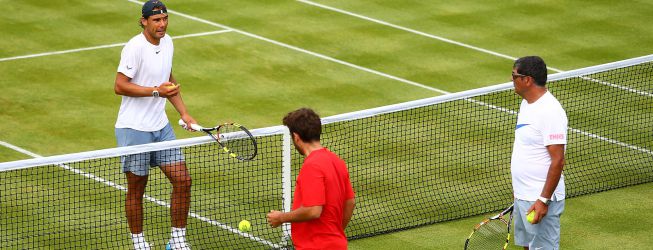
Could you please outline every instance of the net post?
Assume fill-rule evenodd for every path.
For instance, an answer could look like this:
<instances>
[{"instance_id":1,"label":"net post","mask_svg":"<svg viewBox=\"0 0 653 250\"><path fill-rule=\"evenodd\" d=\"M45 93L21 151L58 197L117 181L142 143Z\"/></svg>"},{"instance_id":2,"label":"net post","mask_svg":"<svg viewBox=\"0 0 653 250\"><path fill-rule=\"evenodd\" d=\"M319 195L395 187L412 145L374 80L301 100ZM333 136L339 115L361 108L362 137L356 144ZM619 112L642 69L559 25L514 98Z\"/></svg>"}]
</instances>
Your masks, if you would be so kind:
<instances>
[{"instance_id":1,"label":"net post","mask_svg":"<svg viewBox=\"0 0 653 250\"><path fill-rule=\"evenodd\" d=\"M283 131L282 170L282 185L283 207L284 212L290 212L291 210L292 195L291 176L292 169L291 168L291 149L292 139L288 127L283 126L282 133ZM287 246L290 238L291 232L291 227L290 223L286 223L282 225L283 235L282 242Z\"/></svg>"}]
</instances>

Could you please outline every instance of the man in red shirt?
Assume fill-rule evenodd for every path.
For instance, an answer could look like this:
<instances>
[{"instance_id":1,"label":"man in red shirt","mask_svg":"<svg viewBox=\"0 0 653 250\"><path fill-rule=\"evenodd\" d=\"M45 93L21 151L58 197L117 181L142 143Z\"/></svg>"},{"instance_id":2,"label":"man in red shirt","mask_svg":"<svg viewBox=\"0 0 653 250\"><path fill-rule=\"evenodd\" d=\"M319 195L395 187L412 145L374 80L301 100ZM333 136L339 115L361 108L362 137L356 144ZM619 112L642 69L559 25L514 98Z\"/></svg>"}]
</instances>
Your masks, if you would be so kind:
<instances>
[{"instance_id":1,"label":"man in red shirt","mask_svg":"<svg viewBox=\"0 0 653 250\"><path fill-rule=\"evenodd\" d=\"M313 110L306 108L301 108L286 115L283 119L283 124L288 127L292 136L294 145L298 152L306 157L297 178L293 202L292 211L286 213L274 210L267 214L267 220L272 227L277 227L283 223L291 222L291 234L293 243L296 249L347 249L347 240L344 230L347 226L352 216L355 205L354 194L345 162L332 152L322 146L320 142L321 128L321 119Z\"/></svg>"}]
</instances>

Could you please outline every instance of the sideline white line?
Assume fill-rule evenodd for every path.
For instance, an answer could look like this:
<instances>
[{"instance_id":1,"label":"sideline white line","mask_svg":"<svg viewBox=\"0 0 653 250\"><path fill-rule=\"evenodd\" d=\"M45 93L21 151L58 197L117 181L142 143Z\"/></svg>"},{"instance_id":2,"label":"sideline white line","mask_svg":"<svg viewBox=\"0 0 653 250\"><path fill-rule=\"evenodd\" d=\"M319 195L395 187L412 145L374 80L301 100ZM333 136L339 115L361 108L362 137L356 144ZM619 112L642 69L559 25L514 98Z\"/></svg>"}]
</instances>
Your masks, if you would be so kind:
<instances>
[{"instance_id":1,"label":"sideline white line","mask_svg":"<svg viewBox=\"0 0 653 250\"><path fill-rule=\"evenodd\" d=\"M32 152L19 147L3 141L0 141L0 145L4 146L11 149L29 156L36 158L40 158L43 156L34 153Z\"/></svg>"},{"instance_id":2,"label":"sideline white line","mask_svg":"<svg viewBox=\"0 0 653 250\"><path fill-rule=\"evenodd\" d=\"M653 94L645 91L642 91L634 89L619 85L603 81L588 77L582 76L579 78L589 81L600 84L619 89L637 94L646 96L651 97L653 97Z\"/></svg>"},{"instance_id":3,"label":"sideline white line","mask_svg":"<svg viewBox=\"0 0 653 250\"><path fill-rule=\"evenodd\" d=\"M352 16L387 26L405 31L427 37L442 41L448 43L460 46L493 55L515 61L517 58L507 55L478 47L438 36L419 31L390 23L380 20L358 14L329 6L305 0L296 0L299 2L329 10ZM560 70L550 68L553 70L560 72Z\"/></svg>"},{"instance_id":4,"label":"sideline white line","mask_svg":"<svg viewBox=\"0 0 653 250\"><path fill-rule=\"evenodd\" d=\"M200 215L194 212L190 211L189 216L210 224L216 226L218 226L233 233L256 240L258 242L263 243L276 249L282 248L282 246L247 233L242 232L239 230L219 222ZM124 192L127 192L127 188L114 182L105 179L76 168L71 167L66 164L55 164L60 167L74 173L104 184ZM0 140L0 144L6 147L30 156L37 158L42 158L42 156L27 150ZM144 198L149 201L158 205L170 208L170 203L160 200L148 195L144 195Z\"/></svg>"},{"instance_id":5,"label":"sideline white line","mask_svg":"<svg viewBox=\"0 0 653 250\"><path fill-rule=\"evenodd\" d=\"M168 13L172 13L189 19L217 27L234 31L234 32L257 39L290 49L304 53L330 61L374 74L395 80L444 94L449 94L449 92L432 87L419 83L398 77L375 70L354 64L321 54L304 49L291 45L274 40L241 30L228 26L203 19L176 11L168 9ZM142 5L144 3L136 0L135 0L126 0L136 4Z\"/></svg>"},{"instance_id":6,"label":"sideline white line","mask_svg":"<svg viewBox=\"0 0 653 250\"><path fill-rule=\"evenodd\" d=\"M168 9L168 12L193 20L207 24L225 29L232 30L235 32L251 37L275 44L287 48L305 53L341 64L392 79L406 83L444 94L451 94L450 92L427 86L423 84L387 74L374 70L346 62L324 55L287 44L244 31L228 26L220 24L193 16ZM569 127L574 132L578 131L598 139L624 146L628 146L631 148L638 148L638 147L604 137L579 130ZM513 114L517 114L518 112L493 105L467 98L466 100L484 106ZM142 5L144 3L137 0L126 0L136 4ZM644 149L643 152L651 154L651 152ZM297 0L301 2L305 0Z\"/></svg>"},{"instance_id":7,"label":"sideline white line","mask_svg":"<svg viewBox=\"0 0 653 250\"><path fill-rule=\"evenodd\" d=\"M297 1L306 4L340 13L348 15L397 29L434 39L444 42L456 45L503 58L514 61L518 58L511 56L479 47L445 38L420 31L401 26L377 19L329 6L317 3L307 0L295 0ZM638 90L602 81L586 77L582 77L583 79L608 86L634 93L651 97L653 97L653 94ZM552 67L546 67L550 70L559 73L565 71Z\"/></svg>"},{"instance_id":8,"label":"sideline white line","mask_svg":"<svg viewBox=\"0 0 653 250\"><path fill-rule=\"evenodd\" d=\"M409 84L444 94L452 94L449 92L445 91L422 84L367 68L343 61L324 55L310 51L290 45L274 40L257 35L227 26L196 17L172 10L168 10L168 12L196 21L222 28L226 30L232 31L251 37L304 53L358 69ZM298 1L313 4L319 7L323 6L332 10L352 15L398 28L408 30L410 29L405 28L374 19L365 17L352 13L340 10L330 7L316 4L303 0L296 0ZM469 101L495 109L513 114L517 112L487 104L475 100L467 99ZM501 57L513 59L508 56L480 48L474 47L481 51L488 51L485 53L496 54ZM612 139L611 139L595 135L594 138L605 138L605 140L613 143L617 142L623 145L629 145ZM135 0L126 0L136 4L142 5L144 3L136 0ZM414 31L417 32L437 39L437 37L422 32ZM453 42L462 46L466 44L459 43L448 39L444 39ZM472 47L471 45L466 45Z\"/></svg>"},{"instance_id":9,"label":"sideline white line","mask_svg":"<svg viewBox=\"0 0 653 250\"><path fill-rule=\"evenodd\" d=\"M3 58L0 58L0 62L5 61L9 61L14 60L31 58L70 53L93 50L123 46L127 43L114 43L116 44L101 45L97 46L89 47L74 49L59 51L48 52L35 54L19 56ZM170 37L173 39L178 39L194 37L211 35L229 32L232 30L225 29L225 30L197 33L178 36Z\"/></svg>"}]
</instances>

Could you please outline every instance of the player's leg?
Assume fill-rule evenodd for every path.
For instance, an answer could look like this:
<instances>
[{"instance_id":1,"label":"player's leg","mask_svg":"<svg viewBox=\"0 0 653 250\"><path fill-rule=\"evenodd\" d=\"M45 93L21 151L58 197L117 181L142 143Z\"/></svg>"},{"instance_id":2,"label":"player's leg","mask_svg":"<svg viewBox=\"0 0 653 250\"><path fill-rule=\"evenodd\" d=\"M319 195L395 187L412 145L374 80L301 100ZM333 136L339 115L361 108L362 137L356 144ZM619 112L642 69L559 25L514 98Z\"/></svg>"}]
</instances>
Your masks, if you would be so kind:
<instances>
[{"instance_id":1,"label":"player's leg","mask_svg":"<svg viewBox=\"0 0 653 250\"><path fill-rule=\"evenodd\" d=\"M172 164L160 166L162 170L168 178L173 187L171 198L171 207L170 209L172 225L171 233L171 237L168 243L170 245L170 249L190 249L186 242L186 231L187 219L190 207L191 192L191 178L186 167L184 162L178 162Z\"/></svg>"},{"instance_id":2,"label":"player's leg","mask_svg":"<svg viewBox=\"0 0 653 250\"><path fill-rule=\"evenodd\" d=\"M144 219L143 214L143 198L148 179L149 161L149 153L136 154L138 155L125 156L123 162L123 170L126 174L128 187L125 203L125 211L131 235L135 250L149 250L150 247L144 236L143 223Z\"/></svg>"},{"instance_id":3,"label":"player's leg","mask_svg":"<svg viewBox=\"0 0 653 250\"><path fill-rule=\"evenodd\" d=\"M151 157L150 153L142 153L140 154L121 156L122 171L126 174L128 185L125 203L125 212L135 249L150 249L148 244L145 239L143 231L143 197L148 179ZM143 144L151 142L152 138L151 133L125 128L116 128L116 136L119 147Z\"/></svg>"},{"instance_id":4,"label":"player's leg","mask_svg":"<svg viewBox=\"0 0 653 250\"><path fill-rule=\"evenodd\" d=\"M174 148L156 152L156 158L161 169L171 183L173 188L171 196L171 206L170 210L171 216L172 228L170 244L172 249L189 249L185 239L187 220L190 208L191 194L191 178L185 163L184 157L180 149ZM175 140L174 132L169 124L156 135L160 141Z\"/></svg>"},{"instance_id":5,"label":"player's leg","mask_svg":"<svg viewBox=\"0 0 653 250\"><path fill-rule=\"evenodd\" d=\"M143 232L143 198L145 190L146 185L148 180L148 176L140 176L136 175L131 172L127 172L126 175L127 176L128 188L126 197L125 208L126 215L130 230L132 234L138 234Z\"/></svg>"},{"instance_id":6,"label":"player's leg","mask_svg":"<svg viewBox=\"0 0 653 250\"><path fill-rule=\"evenodd\" d=\"M171 196L171 211L172 227L185 228L187 223L187 217L189 212L191 197L191 178L184 162L178 162L167 165L162 165L161 169L167 177L172 185L173 188Z\"/></svg>"}]
</instances>

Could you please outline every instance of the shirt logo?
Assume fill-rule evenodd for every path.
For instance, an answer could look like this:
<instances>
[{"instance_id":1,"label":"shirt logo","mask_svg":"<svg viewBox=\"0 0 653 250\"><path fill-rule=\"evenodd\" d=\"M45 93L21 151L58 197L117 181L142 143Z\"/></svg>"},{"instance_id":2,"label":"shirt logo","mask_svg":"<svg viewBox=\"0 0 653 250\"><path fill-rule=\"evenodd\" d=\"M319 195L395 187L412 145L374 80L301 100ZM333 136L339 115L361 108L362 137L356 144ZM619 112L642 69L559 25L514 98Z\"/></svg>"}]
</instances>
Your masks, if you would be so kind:
<instances>
[{"instance_id":1,"label":"shirt logo","mask_svg":"<svg viewBox=\"0 0 653 250\"><path fill-rule=\"evenodd\" d=\"M159 54L160 51L157 51L154 53Z\"/></svg>"},{"instance_id":2,"label":"shirt logo","mask_svg":"<svg viewBox=\"0 0 653 250\"><path fill-rule=\"evenodd\" d=\"M517 130L518 129L525 126L529 125L531 124L517 124L515 129Z\"/></svg>"},{"instance_id":3,"label":"shirt logo","mask_svg":"<svg viewBox=\"0 0 653 250\"><path fill-rule=\"evenodd\" d=\"M133 67L128 67L130 66L126 65L126 68L129 70L133 69Z\"/></svg>"},{"instance_id":4,"label":"shirt logo","mask_svg":"<svg viewBox=\"0 0 653 250\"><path fill-rule=\"evenodd\" d=\"M564 140L564 134L550 134L549 136L549 140Z\"/></svg>"}]
</instances>

